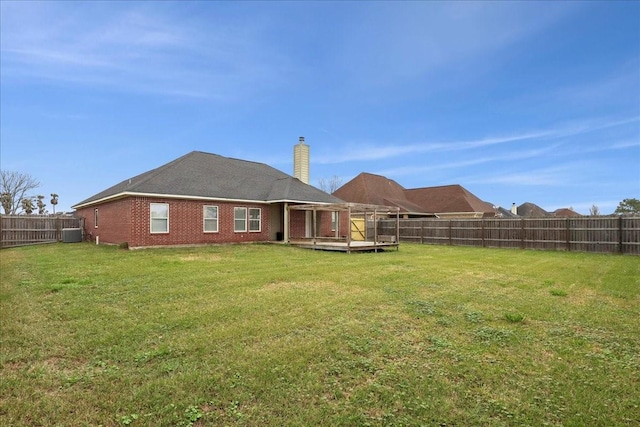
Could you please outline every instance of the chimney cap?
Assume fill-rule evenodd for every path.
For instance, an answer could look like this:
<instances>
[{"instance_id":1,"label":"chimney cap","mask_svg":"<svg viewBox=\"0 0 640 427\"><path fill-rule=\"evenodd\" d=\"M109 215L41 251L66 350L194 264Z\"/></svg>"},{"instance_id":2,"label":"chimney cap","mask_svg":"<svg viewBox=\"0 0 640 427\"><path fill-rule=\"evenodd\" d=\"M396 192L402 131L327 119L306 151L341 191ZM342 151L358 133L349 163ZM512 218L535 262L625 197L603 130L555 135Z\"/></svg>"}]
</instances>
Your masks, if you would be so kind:
<instances>
[{"instance_id":1,"label":"chimney cap","mask_svg":"<svg viewBox=\"0 0 640 427\"><path fill-rule=\"evenodd\" d=\"M305 139L304 136L300 136L299 138L299 142L302 143L304 143Z\"/></svg>"}]
</instances>

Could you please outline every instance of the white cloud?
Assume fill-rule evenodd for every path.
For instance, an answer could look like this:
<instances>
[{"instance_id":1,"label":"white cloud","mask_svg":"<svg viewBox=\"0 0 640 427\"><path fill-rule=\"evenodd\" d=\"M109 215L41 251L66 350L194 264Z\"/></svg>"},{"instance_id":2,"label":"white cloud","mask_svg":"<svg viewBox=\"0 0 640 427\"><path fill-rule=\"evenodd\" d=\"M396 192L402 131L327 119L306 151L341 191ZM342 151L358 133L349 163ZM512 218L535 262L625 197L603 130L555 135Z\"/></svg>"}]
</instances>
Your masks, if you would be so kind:
<instances>
[{"instance_id":1,"label":"white cloud","mask_svg":"<svg viewBox=\"0 0 640 427\"><path fill-rule=\"evenodd\" d=\"M537 169L533 169L522 172L508 173L498 173L494 175L467 179L464 181L473 184L497 184L513 186L558 186L572 181L576 167L573 165L565 165L556 167Z\"/></svg>"},{"instance_id":2,"label":"white cloud","mask_svg":"<svg viewBox=\"0 0 640 427\"><path fill-rule=\"evenodd\" d=\"M559 143L551 146L538 149L509 152L502 155L492 156L476 157L466 160L444 163L440 163L418 166L411 166L388 169L376 172L381 175L388 176L414 175L441 170L466 168L472 166L488 163L497 162L508 162L518 160L528 159L543 156L557 149Z\"/></svg>"},{"instance_id":3,"label":"white cloud","mask_svg":"<svg viewBox=\"0 0 640 427\"><path fill-rule=\"evenodd\" d=\"M612 120L598 119L565 124L551 129L539 131L528 131L508 136L483 138L474 140L442 142L428 142L416 144L366 144L362 143L356 144L345 144L342 152L334 152L330 154L321 154L313 160L320 164L332 164L359 161L372 161L428 152L448 152L461 151L503 144L515 143L525 141L537 140L546 141L599 131L605 129L640 122L640 117L629 118ZM519 156L519 153L509 155Z\"/></svg>"},{"instance_id":4,"label":"white cloud","mask_svg":"<svg viewBox=\"0 0 640 427\"><path fill-rule=\"evenodd\" d=\"M105 9L99 4L84 4L79 9L64 3L53 3L44 8L47 13L35 11L28 6L3 8L2 46L3 80L43 79L67 84L86 85L101 85L127 92L145 92L171 96L234 100L254 92L265 83L280 81L281 58L262 41L260 30L250 26L239 27L231 23L213 23L206 31L197 31L200 26L207 24L196 17L168 16L163 8L125 4ZM53 25L42 25L51 21Z\"/></svg>"}]
</instances>

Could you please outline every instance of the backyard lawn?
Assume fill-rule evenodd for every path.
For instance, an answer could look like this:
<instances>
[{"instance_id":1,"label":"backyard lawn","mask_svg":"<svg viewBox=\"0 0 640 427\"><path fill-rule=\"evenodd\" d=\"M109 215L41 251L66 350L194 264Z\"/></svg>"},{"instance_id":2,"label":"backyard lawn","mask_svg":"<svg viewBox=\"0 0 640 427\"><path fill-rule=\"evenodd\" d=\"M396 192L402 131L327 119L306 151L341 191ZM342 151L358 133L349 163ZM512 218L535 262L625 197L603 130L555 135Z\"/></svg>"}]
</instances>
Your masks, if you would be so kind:
<instances>
[{"instance_id":1,"label":"backyard lawn","mask_svg":"<svg viewBox=\"0 0 640 427\"><path fill-rule=\"evenodd\" d=\"M80 243L25 247L0 251L0 426L98 425L111 426L244 426L466 426L470 425L633 426L640 425L640 257L578 253L507 250L402 244L399 251L350 254L304 250L282 245L262 244L126 251L115 247Z\"/></svg>"}]
</instances>

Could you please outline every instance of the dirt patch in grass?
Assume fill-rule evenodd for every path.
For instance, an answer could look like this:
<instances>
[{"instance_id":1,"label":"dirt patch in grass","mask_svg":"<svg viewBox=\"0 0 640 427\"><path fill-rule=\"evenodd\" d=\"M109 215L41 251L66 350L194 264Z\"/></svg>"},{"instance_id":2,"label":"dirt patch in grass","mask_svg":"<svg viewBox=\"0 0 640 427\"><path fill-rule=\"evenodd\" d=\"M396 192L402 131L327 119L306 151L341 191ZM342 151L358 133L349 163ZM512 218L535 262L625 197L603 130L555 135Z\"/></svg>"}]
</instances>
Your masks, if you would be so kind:
<instances>
[{"instance_id":1,"label":"dirt patch in grass","mask_svg":"<svg viewBox=\"0 0 640 427\"><path fill-rule=\"evenodd\" d=\"M185 262L201 261L202 262L218 262L223 260L223 257L217 254L203 253L201 254L190 254L176 257L179 260Z\"/></svg>"}]
</instances>

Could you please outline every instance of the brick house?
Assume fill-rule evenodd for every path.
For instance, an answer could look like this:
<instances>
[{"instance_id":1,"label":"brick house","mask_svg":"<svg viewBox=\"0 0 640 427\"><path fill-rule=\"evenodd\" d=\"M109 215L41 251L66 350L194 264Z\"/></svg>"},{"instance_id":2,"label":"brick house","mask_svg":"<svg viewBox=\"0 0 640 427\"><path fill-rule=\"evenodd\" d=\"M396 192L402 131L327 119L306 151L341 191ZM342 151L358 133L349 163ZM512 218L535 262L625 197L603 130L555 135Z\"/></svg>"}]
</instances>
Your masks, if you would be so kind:
<instances>
[{"instance_id":1,"label":"brick house","mask_svg":"<svg viewBox=\"0 0 640 427\"><path fill-rule=\"evenodd\" d=\"M84 218L85 234L97 242L115 244L126 243L131 247L271 241L310 236L311 230L310 217L303 212L288 209L289 205L304 204L325 205L343 201L265 164L230 158L198 151L194 151L167 164L121 182L73 206L76 216ZM326 212L316 218L316 228L331 231L331 212Z\"/></svg>"},{"instance_id":2,"label":"brick house","mask_svg":"<svg viewBox=\"0 0 640 427\"><path fill-rule=\"evenodd\" d=\"M399 208L401 215L406 218L418 217L469 218L496 217L499 213L493 205L482 200L460 185L450 185L409 189L403 187L395 181L380 175L363 172L335 191L333 195L348 202L353 203L373 204Z\"/></svg>"}]
</instances>

